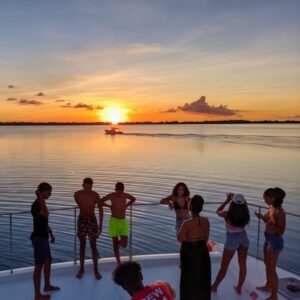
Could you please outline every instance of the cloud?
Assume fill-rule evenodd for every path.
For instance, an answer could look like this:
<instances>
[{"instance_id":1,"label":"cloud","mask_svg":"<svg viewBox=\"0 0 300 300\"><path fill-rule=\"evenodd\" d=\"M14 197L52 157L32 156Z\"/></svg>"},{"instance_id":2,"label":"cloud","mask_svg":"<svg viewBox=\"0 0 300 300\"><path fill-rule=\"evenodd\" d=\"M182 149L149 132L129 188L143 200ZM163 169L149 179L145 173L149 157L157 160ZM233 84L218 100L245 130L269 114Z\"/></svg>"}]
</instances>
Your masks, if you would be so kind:
<instances>
[{"instance_id":1,"label":"cloud","mask_svg":"<svg viewBox=\"0 0 300 300\"><path fill-rule=\"evenodd\" d=\"M287 119L300 119L300 115L291 115L287 116L278 116L278 118Z\"/></svg>"},{"instance_id":2,"label":"cloud","mask_svg":"<svg viewBox=\"0 0 300 300\"><path fill-rule=\"evenodd\" d=\"M68 103L67 103L61 106L63 108L72 108L72 106L70 102Z\"/></svg>"},{"instance_id":3,"label":"cloud","mask_svg":"<svg viewBox=\"0 0 300 300\"><path fill-rule=\"evenodd\" d=\"M32 100L22 99L17 102L21 105L32 105L36 106L43 105L43 102L36 100Z\"/></svg>"},{"instance_id":4,"label":"cloud","mask_svg":"<svg viewBox=\"0 0 300 300\"><path fill-rule=\"evenodd\" d=\"M59 99L54 102L65 102L65 100L61 99Z\"/></svg>"},{"instance_id":5,"label":"cloud","mask_svg":"<svg viewBox=\"0 0 300 300\"><path fill-rule=\"evenodd\" d=\"M40 92L35 95L39 97L45 96L44 93Z\"/></svg>"},{"instance_id":6,"label":"cloud","mask_svg":"<svg viewBox=\"0 0 300 300\"><path fill-rule=\"evenodd\" d=\"M212 106L209 105L206 101L206 100L205 96L201 96L198 100L195 101L190 103L186 103L182 106L178 106L175 110L175 108L170 109L165 112L173 113L179 111L181 111L196 114L206 114L213 115L232 116L237 115L237 111L229 109L226 105Z\"/></svg>"},{"instance_id":7,"label":"cloud","mask_svg":"<svg viewBox=\"0 0 300 300\"><path fill-rule=\"evenodd\" d=\"M80 102L80 103L77 104L72 107L75 108L81 108L89 110L93 110L93 108L94 110L93 105L91 105L85 104Z\"/></svg>"},{"instance_id":8,"label":"cloud","mask_svg":"<svg viewBox=\"0 0 300 300\"><path fill-rule=\"evenodd\" d=\"M13 85L8 85L8 89L12 89L17 88Z\"/></svg>"},{"instance_id":9,"label":"cloud","mask_svg":"<svg viewBox=\"0 0 300 300\"><path fill-rule=\"evenodd\" d=\"M177 109L175 108L170 108L170 109L162 111L162 113L173 113L177 112Z\"/></svg>"},{"instance_id":10,"label":"cloud","mask_svg":"<svg viewBox=\"0 0 300 300\"><path fill-rule=\"evenodd\" d=\"M96 106L87 104L80 102L77 104L72 106L72 105L70 102L66 104L61 106L63 108L72 108L79 109L94 110L98 110L103 109L103 107L98 105Z\"/></svg>"},{"instance_id":11,"label":"cloud","mask_svg":"<svg viewBox=\"0 0 300 300\"><path fill-rule=\"evenodd\" d=\"M10 97L5 100L9 101L16 101L18 99L16 98Z\"/></svg>"}]
</instances>

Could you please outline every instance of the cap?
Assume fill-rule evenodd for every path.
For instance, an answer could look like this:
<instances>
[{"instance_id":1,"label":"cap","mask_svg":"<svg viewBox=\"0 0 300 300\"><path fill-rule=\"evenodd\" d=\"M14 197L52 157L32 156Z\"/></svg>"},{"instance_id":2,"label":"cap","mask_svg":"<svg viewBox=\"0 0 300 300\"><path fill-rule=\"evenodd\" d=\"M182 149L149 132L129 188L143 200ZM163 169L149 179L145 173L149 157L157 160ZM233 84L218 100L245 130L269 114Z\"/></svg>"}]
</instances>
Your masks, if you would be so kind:
<instances>
[{"instance_id":1,"label":"cap","mask_svg":"<svg viewBox=\"0 0 300 300\"><path fill-rule=\"evenodd\" d=\"M241 194L235 194L232 201L233 202L237 204L242 205L246 203L246 201L245 197Z\"/></svg>"}]
</instances>

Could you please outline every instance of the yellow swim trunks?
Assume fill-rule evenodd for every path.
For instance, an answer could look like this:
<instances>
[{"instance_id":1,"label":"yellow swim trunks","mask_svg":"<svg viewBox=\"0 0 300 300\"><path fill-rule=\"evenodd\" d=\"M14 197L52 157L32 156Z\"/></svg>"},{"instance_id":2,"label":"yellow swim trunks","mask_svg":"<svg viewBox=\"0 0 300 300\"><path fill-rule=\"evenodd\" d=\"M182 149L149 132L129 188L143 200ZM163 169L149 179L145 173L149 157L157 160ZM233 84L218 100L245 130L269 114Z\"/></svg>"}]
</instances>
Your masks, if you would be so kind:
<instances>
[{"instance_id":1,"label":"yellow swim trunks","mask_svg":"<svg viewBox=\"0 0 300 300\"><path fill-rule=\"evenodd\" d=\"M128 236L128 221L125 219L119 219L111 216L109 220L109 223L108 234L110 237L127 236Z\"/></svg>"}]
</instances>

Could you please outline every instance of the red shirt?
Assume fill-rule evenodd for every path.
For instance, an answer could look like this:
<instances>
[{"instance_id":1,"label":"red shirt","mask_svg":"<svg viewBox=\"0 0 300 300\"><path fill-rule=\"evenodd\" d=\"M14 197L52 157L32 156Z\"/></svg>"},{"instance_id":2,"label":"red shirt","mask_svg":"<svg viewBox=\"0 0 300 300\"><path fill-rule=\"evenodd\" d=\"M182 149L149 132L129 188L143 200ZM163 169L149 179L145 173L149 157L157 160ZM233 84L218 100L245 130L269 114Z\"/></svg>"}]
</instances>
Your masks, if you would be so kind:
<instances>
[{"instance_id":1,"label":"red shirt","mask_svg":"<svg viewBox=\"0 0 300 300\"><path fill-rule=\"evenodd\" d=\"M132 296L132 300L174 300L174 298L169 287L166 283L159 281L146 287L142 290L136 293Z\"/></svg>"}]
</instances>

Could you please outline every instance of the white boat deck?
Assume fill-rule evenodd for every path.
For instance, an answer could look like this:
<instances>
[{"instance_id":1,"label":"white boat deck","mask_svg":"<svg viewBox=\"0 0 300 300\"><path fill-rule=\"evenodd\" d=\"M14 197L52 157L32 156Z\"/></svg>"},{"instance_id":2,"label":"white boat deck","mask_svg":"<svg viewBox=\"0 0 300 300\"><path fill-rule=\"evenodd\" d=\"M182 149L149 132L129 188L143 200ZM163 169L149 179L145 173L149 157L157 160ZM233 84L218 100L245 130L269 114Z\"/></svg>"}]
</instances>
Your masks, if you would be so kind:
<instances>
[{"instance_id":1,"label":"white boat deck","mask_svg":"<svg viewBox=\"0 0 300 300\"><path fill-rule=\"evenodd\" d=\"M100 268L102 275L102 279L98 282L94 276L91 267L91 261L87 261L86 271L82 279L77 279L75 275L79 267L70 262L66 263L54 264L52 268L52 284L61 286L61 291L52 293L51 299L67 299L74 300L99 299L106 300L115 299L125 300L130 299L129 295L120 287L114 284L112 280L112 272L116 265L115 260L111 258L100 260ZM237 295L233 288L238 276L236 256L235 255L227 275L221 284L217 293L212 294L212 300L223 299L238 300L250 299L250 293L254 290L255 286L262 284L265 279L265 270L263 262L259 261L252 257L248 257L248 270L247 277L242 295ZM158 280L166 280L177 290L177 299L179 299L179 289L180 269L178 266L178 254L163 254L159 255L137 256L133 259L141 264L144 277L144 284L148 284ZM34 298L32 277L33 268L22 268L14 271L14 275L7 271L0 272L0 296L1 300L31 300ZM214 280L220 264L220 252L211 252L212 270L212 280ZM300 278L289 272L279 269L279 277L292 277ZM268 294L259 293L259 299L265 299ZM278 299L288 299L280 295Z\"/></svg>"}]
</instances>

